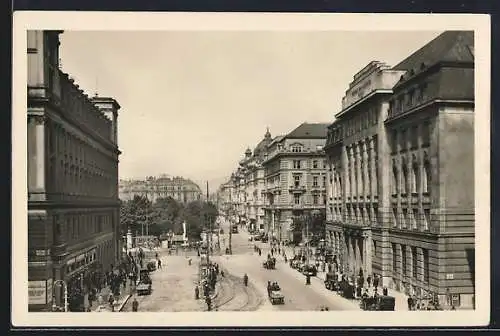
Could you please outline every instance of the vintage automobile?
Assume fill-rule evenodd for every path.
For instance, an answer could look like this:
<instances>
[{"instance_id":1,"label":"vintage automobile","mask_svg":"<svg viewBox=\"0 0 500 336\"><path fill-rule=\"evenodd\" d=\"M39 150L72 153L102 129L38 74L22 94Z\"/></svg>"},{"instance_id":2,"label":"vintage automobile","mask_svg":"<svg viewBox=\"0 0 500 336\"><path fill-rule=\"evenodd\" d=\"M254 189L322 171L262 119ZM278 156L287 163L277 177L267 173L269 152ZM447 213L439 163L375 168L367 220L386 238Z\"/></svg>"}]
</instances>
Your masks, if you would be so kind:
<instances>
[{"instance_id":1,"label":"vintage automobile","mask_svg":"<svg viewBox=\"0 0 500 336\"><path fill-rule=\"evenodd\" d=\"M146 269L142 269L140 272L140 276L139 283L136 288L136 291L138 295L150 295L152 291L152 281L149 275L149 271Z\"/></svg>"},{"instance_id":2,"label":"vintage automobile","mask_svg":"<svg viewBox=\"0 0 500 336\"><path fill-rule=\"evenodd\" d=\"M276 259L274 258L270 258L263 262L263 267L266 269L275 269L276 261Z\"/></svg>"},{"instance_id":3,"label":"vintage automobile","mask_svg":"<svg viewBox=\"0 0 500 336\"><path fill-rule=\"evenodd\" d=\"M317 269L315 265L304 265L301 271L304 275L315 276L317 275Z\"/></svg>"},{"instance_id":4,"label":"vintage automobile","mask_svg":"<svg viewBox=\"0 0 500 336\"><path fill-rule=\"evenodd\" d=\"M363 297L360 302L361 309L371 311L394 311L395 305L395 298L391 296L377 296L375 297Z\"/></svg>"},{"instance_id":5,"label":"vintage automobile","mask_svg":"<svg viewBox=\"0 0 500 336\"><path fill-rule=\"evenodd\" d=\"M334 291L338 290L338 284L337 277L335 273L329 272L331 273L327 273L324 282L325 288L329 290Z\"/></svg>"},{"instance_id":6,"label":"vintage automobile","mask_svg":"<svg viewBox=\"0 0 500 336\"><path fill-rule=\"evenodd\" d=\"M281 289L276 281L268 286L268 296L271 303L272 304L284 304L284 296L281 292Z\"/></svg>"},{"instance_id":7,"label":"vintage automobile","mask_svg":"<svg viewBox=\"0 0 500 336\"><path fill-rule=\"evenodd\" d=\"M347 282L348 281L344 281L340 283L340 285L339 292L342 297L349 299L354 299L355 297L355 289L354 285Z\"/></svg>"}]
</instances>

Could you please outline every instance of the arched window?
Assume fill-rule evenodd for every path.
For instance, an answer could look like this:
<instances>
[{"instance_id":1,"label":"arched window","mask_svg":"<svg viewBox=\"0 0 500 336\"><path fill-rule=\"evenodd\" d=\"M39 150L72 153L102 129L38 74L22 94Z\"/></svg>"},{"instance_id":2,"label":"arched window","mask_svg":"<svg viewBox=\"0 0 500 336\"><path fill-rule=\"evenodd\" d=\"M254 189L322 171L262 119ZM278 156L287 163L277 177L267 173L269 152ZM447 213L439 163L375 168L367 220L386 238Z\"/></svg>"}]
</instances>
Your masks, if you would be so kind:
<instances>
[{"instance_id":1,"label":"arched window","mask_svg":"<svg viewBox=\"0 0 500 336\"><path fill-rule=\"evenodd\" d=\"M430 161L429 160L428 155L425 151L424 155L424 159L422 173L422 192L425 193L429 193L429 188L431 181Z\"/></svg>"}]
</instances>

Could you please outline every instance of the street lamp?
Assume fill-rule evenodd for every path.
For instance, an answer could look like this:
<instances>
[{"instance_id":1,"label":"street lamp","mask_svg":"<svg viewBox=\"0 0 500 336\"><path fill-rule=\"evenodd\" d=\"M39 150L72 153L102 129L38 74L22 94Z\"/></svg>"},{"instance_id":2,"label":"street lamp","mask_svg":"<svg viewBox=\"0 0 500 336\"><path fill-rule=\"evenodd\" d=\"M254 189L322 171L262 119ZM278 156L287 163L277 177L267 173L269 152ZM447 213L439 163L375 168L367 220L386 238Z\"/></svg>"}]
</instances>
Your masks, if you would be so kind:
<instances>
[{"instance_id":1,"label":"street lamp","mask_svg":"<svg viewBox=\"0 0 500 336\"><path fill-rule=\"evenodd\" d=\"M68 296L68 290L66 282L63 280L56 280L53 285L52 289L52 293L53 303L52 307L54 311L58 308L57 307L55 300L55 293L54 293L56 285L60 283L64 286L64 311L67 312L69 311Z\"/></svg>"}]
</instances>

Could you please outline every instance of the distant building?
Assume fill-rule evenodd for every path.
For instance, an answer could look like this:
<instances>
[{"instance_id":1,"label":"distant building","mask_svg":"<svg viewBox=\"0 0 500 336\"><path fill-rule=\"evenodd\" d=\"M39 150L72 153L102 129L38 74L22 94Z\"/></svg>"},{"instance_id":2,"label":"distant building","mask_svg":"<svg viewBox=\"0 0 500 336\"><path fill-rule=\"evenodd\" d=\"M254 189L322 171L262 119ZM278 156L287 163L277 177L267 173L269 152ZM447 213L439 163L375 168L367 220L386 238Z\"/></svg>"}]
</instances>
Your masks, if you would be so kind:
<instances>
[{"instance_id":1,"label":"distant building","mask_svg":"<svg viewBox=\"0 0 500 336\"><path fill-rule=\"evenodd\" d=\"M113 98L88 97L70 77L59 69L59 35L63 31L27 31L27 106L28 230L28 284L29 288L28 311L41 311L51 309L53 304L64 307L63 284L67 284L70 297L76 292L85 293L89 290L86 285L93 276L107 272L121 259L121 236L119 230L118 169L117 119L120 106ZM70 309L79 309L70 301Z\"/></svg>"},{"instance_id":2,"label":"distant building","mask_svg":"<svg viewBox=\"0 0 500 336\"><path fill-rule=\"evenodd\" d=\"M201 199L202 193L200 187L191 180L180 177L170 177L166 175L162 175L158 177L148 177L144 180L120 180L119 185L119 196L122 201L125 201L133 199L135 195L147 197L150 201L155 202L157 199L170 197L181 203L187 203Z\"/></svg>"},{"instance_id":3,"label":"distant building","mask_svg":"<svg viewBox=\"0 0 500 336\"><path fill-rule=\"evenodd\" d=\"M475 250L474 241L475 224L474 209L474 32L450 31L442 34L392 68L378 62L372 62L356 75L345 96L342 108L330 128L326 149L329 165L327 220L327 240L339 256L341 267L347 272L356 273L360 268L369 273L373 272L381 277L384 286L421 297L437 297L442 305L469 308L474 307Z\"/></svg>"}]
</instances>

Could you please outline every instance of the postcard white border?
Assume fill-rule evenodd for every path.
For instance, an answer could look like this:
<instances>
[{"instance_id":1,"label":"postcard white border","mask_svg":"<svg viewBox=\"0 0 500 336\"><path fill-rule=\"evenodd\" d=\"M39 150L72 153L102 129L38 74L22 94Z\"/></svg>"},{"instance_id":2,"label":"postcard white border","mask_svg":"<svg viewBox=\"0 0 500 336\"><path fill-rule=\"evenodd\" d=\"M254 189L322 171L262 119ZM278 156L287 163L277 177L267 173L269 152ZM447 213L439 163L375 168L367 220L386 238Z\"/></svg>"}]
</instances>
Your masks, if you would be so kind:
<instances>
[{"instance_id":1,"label":"postcard white border","mask_svg":"<svg viewBox=\"0 0 500 336\"><path fill-rule=\"evenodd\" d=\"M16 326L127 326L131 327L144 326L321 326L329 327L370 326L476 326L489 324L490 311L490 97L490 17L486 15L458 14L294 14L254 13L152 13L110 12L24 12L14 12L13 25L13 61L12 178L12 298L12 324ZM27 74L26 31L35 29L141 31L158 30L197 31L221 31L225 30L254 31L316 31L321 30L362 31L475 30L475 133L476 273L476 309L472 311L412 312L367 312L345 311L312 312L219 312L185 313L105 313L89 315L85 313L28 313L27 226L27 182L26 97L27 93L26 82Z\"/></svg>"}]
</instances>

